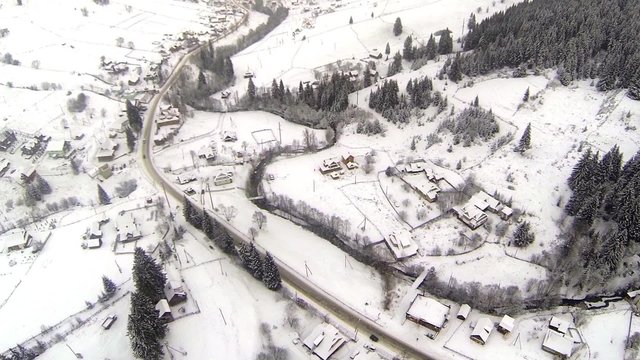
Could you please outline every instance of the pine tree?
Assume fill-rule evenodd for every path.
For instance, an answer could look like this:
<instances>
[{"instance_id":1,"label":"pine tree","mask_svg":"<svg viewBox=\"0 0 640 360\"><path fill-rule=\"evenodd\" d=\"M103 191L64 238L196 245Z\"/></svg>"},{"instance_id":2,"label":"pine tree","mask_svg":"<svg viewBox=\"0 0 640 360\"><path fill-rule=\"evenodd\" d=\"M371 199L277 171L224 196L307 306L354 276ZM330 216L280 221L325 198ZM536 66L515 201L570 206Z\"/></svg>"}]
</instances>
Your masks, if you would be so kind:
<instances>
[{"instance_id":1,"label":"pine tree","mask_svg":"<svg viewBox=\"0 0 640 360\"><path fill-rule=\"evenodd\" d=\"M33 183L32 183L27 186L26 191L26 196L36 202L42 200L42 195L40 192L38 187Z\"/></svg>"},{"instance_id":2,"label":"pine tree","mask_svg":"<svg viewBox=\"0 0 640 360\"><path fill-rule=\"evenodd\" d=\"M409 61L413 60L413 52L412 37L410 34L405 40L403 50L403 57L404 59Z\"/></svg>"},{"instance_id":3,"label":"pine tree","mask_svg":"<svg viewBox=\"0 0 640 360\"><path fill-rule=\"evenodd\" d=\"M131 302L130 313L128 317L127 334L130 340L131 348L134 355L145 360L159 360L163 359L163 348L160 341L166 334L166 325L159 319L155 309L154 302L143 294L138 292L131 293Z\"/></svg>"},{"instance_id":4,"label":"pine tree","mask_svg":"<svg viewBox=\"0 0 640 360\"><path fill-rule=\"evenodd\" d=\"M185 194L183 197L183 215L186 221L190 223L191 223L191 216L193 212L193 206L190 201Z\"/></svg>"},{"instance_id":5,"label":"pine tree","mask_svg":"<svg viewBox=\"0 0 640 360\"><path fill-rule=\"evenodd\" d=\"M137 246L134 251L134 260L132 274L133 280L136 287L137 291L149 298L154 303L164 297L163 291L167 280L166 276L163 272L161 267L151 256L147 255L143 249Z\"/></svg>"},{"instance_id":6,"label":"pine tree","mask_svg":"<svg viewBox=\"0 0 640 360\"><path fill-rule=\"evenodd\" d=\"M577 214L576 213L576 218L580 220L584 224L590 226L593 222L597 215L600 204L599 198L598 194L593 194L586 199Z\"/></svg>"},{"instance_id":7,"label":"pine tree","mask_svg":"<svg viewBox=\"0 0 640 360\"><path fill-rule=\"evenodd\" d=\"M363 87L366 87L364 88L371 86L372 82L371 77L371 71L369 66L368 64L365 68L365 70L363 76Z\"/></svg>"},{"instance_id":8,"label":"pine tree","mask_svg":"<svg viewBox=\"0 0 640 360\"><path fill-rule=\"evenodd\" d=\"M103 292L100 298L100 300L104 302L108 300L114 296L117 290L117 288L115 284L112 280L105 276L102 276L103 288Z\"/></svg>"},{"instance_id":9,"label":"pine tree","mask_svg":"<svg viewBox=\"0 0 640 360\"><path fill-rule=\"evenodd\" d=\"M349 20L349 24L353 24L353 20L352 15Z\"/></svg>"},{"instance_id":10,"label":"pine tree","mask_svg":"<svg viewBox=\"0 0 640 360\"><path fill-rule=\"evenodd\" d=\"M477 107L475 108L479 107L479 98L480 97L476 96L472 104L472 106Z\"/></svg>"},{"instance_id":11,"label":"pine tree","mask_svg":"<svg viewBox=\"0 0 640 360\"><path fill-rule=\"evenodd\" d=\"M389 43L387 42L385 49L385 53L388 60L388 56L389 56L391 51Z\"/></svg>"},{"instance_id":12,"label":"pine tree","mask_svg":"<svg viewBox=\"0 0 640 360\"><path fill-rule=\"evenodd\" d=\"M530 224L525 221L519 225L514 232L513 237L513 242L515 246L520 247L525 247L533 243L535 239L535 235L531 232L530 228Z\"/></svg>"},{"instance_id":13,"label":"pine tree","mask_svg":"<svg viewBox=\"0 0 640 360\"><path fill-rule=\"evenodd\" d=\"M201 71L200 70L198 77L197 89L200 91L202 91L206 89L207 83L206 78L203 72Z\"/></svg>"},{"instance_id":14,"label":"pine tree","mask_svg":"<svg viewBox=\"0 0 640 360\"><path fill-rule=\"evenodd\" d=\"M627 94L628 97L634 100L640 100L640 68L639 66L636 70L636 71L629 84L629 86Z\"/></svg>"},{"instance_id":15,"label":"pine tree","mask_svg":"<svg viewBox=\"0 0 640 360\"><path fill-rule=\"evenodd\" d=\"M129 152L133 152L135 148L136 140L136 138L130 126L127 126L125 130L127 146L128 146Z\"/></svg>"},{"instance_id":16,"label":"pine tree","mask_svg":"<svg viewBox=\"0 0 640 360\"><path fill-rule=\"evenodd\" d=\"M399 73L402 69L402 57L398 51L394 56L394 58L392 62L389 66L387 76L392 76Z\"/></svg>"},{"instance_id":17,"label":"pine tree","mask_svg":"<svg viewBox=\"0 0 640 360\"><path fill-rule=\"evenodd\" d=\"M578 162L574 167L572 172L568 179L568 184L570 189L575 190L578 184L581 180L586 172L588 165L589 161L590 162L592 157L591 150L587 149L581 158Z\"/></svg>"},{"instance_id":18,"label":"pine tree","mask_svg":"<svg viewBox=\"0 0 640 360\"><path fill-rule=\"evenodd\" d=\"M460 81L462 78L462 72L460 66L460 54L458 53L451 64L451 65L447 74L450 80L456 83Z\"/></svg>"},{"instance_id":19,"label":"pine tree","mask_svg":"<svg viewBox=\"0 0 640 360\"><path fill-rule=\"evenodd\" d=\"M104 189L98 184L97 186L98 190L99 203L102 205L110 204L111 203L110 198Z\"/></svg>"},{"instance_id":20,"label":"pine tree","mask_svg":"<svg viewBox=\"0 0 640 360\"><path fill-rule=\"evenodd\" d=\"M434 60L438 53L437 48L437 46L433 34L431 34L429 39L425 48L425 55L428 61L429 60Z\"/></svg>"},{"instance_id":21,"label":"pine tree","mask_svg":"<svg viewBox=\"0 0 640 360\"><path fill-rule=\"evenodd\" d=\"M264 261L263 265L263 269L262 280L266 287L271 290L278 290L281 286L281 279L278 268L273 259L270 253L267 252Z\"/></svg>"},{"instance_id":22,"label":"pine tree","mask_svg":"<svg viewBox=\"0 0 640 360\"><path fill-rule=\"evenodd\" d=\"M599 258L603 265L608 269L610 273L614 273L616 269L617 269L623 258L625 249L629 241L627 231L626 229L620 229L617 231L612 233L604 239L603 243L600 250L600 254Z\"/></svg>"},{"instance_id":23,"label":"pine tree","mask_svg":"<svg viewBox=\"0 0 640 360\"><path fill-rule=\"evenodd\" d=\"M600 162L600 168L603 175L605 181L616 182L620 177L622 169L622 154L620 153L618 145L614 145L610 151L605 154L602 158Z\"/></svg>"},{"instance_id":24,"label":"pine tree","mask_svg":"<svg viewBox=\"0 0 640 360\"><path fill-rule=\"evenodd\" d=\"M250 274L257 279L262 279L262 260L254 244L250 243L249 245L243 244L238 254L243 264Z\"/></svg>"},{"instance_id":25,"label":"pine tree","mask_svg":"<svg viewBox=\"0 0 640 360\"><path fill-rule=\"evenodd\" d=\"M39 175L37 175L36 180L36 186L37 188L39 193L43 195L51 194L52 190L48 182L43 178Z\"/></svg>"},{"instance_id":26,"label":"pine tree","mask_svg":"<svg viewBox=\"0 0 640 360\"><path fill-rule=\"evenodd\" d=\"M280 101L284 101L285 100L286 90L285 92L285 87L283 83L282 78L279 82L279 87L278 85L279 91L279 99ZM288 92L288 87L287 90Z\"/></svg>"},{"instance_id":27,"label":"pine tree","mask_svg":"<svg viewBox=\"0 0 640 360\"><path fill-rule=\"evenodd\" d=\"M444 30L446 31L443 31L441 36L440 37L438 45L438 53L441 54L448 54L452 52L453 50L453 40L448 29Z\"/></svg>"},{"instance_id":28,"label":"pine tree","mask_svg":"<svg viewBox=\"0 0 640 360\"><path fill-rule=\"evenodd\" d=\"M523 153L527 150L531 148L530 141L531 143L531 124L529 123L525 129L519 141L517 148L516 147L517 152Z\"/></svg>"},{"instance_id":29,"label":"pine tree","mask_svg":"<svg viewBox=\"0 0 640 360\"><path fill-rule=\"evenodd\" d=\"M248 87L247 93L248 93L249 100L253 102L255 100L256 96L256 88L253 82L252 78L249 78Z\"/></svg>"},{"instance_id":30,"label":"pine tree","mask_svg":"<svg viewBox=\"0 0 640 360\"><path fill-rule=\"evenodd\" d=\"M528 86L525 92L523 97L523 101L526 102L529 100L530 92L530 90Z\"/></svg>"},{"instance_id":31,"label":"pine tree","mask_svg":"<svg viewBox=\"0 0 640 360\"><path fill-rule=\"evenodd\" d=\"M398 17L395 21L393 28L393 32L395 36L399 36L403 31L403 27L401 21L402 20Z\"/></svg>"},{"instance_id":32,"label":"pine tree","mask_svg":"<svg viewBox=\"0 0 640 360\"><path fill-rule=\"evenodd\" d=\"M132 104L128 99L126 102L126 111L130 127L137 132L140 132L142 128L143 123L139 111L139 109Z\"/></svg>"},{"instance_id":33,"label":"pine tree","mask_svg":"<svg viewBox=\"0 0 640 360\"><path fill-rule=\"evenodd\" d=\"M470 31L475 29L476 25L476 18L474 13L471 13L471 14L467 23L467 27Z\"/></svg>"},{"instance_id":34,"label":"pine tree","mask_svg":"<svg viewBox=\"0 0 640 360\"><path fill-rule=\"evenodd\" d=\"M239 253L236 250L236 248L232 238L225 232L220 236L219 245L223 252L230 255L235 255Z\"/></svg>"}]
</instances>

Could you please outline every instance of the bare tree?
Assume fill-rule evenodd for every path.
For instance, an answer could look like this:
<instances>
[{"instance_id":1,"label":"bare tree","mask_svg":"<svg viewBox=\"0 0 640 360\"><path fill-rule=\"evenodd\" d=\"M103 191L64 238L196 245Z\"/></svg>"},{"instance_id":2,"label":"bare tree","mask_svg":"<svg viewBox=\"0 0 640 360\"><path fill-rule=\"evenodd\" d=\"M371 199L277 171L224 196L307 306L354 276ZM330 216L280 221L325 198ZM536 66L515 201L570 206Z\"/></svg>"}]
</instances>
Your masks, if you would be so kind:
<instances>
[{"instance_id":1,"label":"bare tree","mask_svg":"<svg viewBox=\"0 0 640 360\"><path fill-rule=\"evenodd\" d=\"M223 204L219 204L218 209L219 207L220 213L225 217L226 221L230 221L237 216L238 212L237 208L232 205L230 206L226 206Z\"/></svg>"},{"instance_id":2,"label":"bare tree","mask_svg":"<svg viewBox=\"0 0 640 360\"><path fill-rule=\"evenodd\" d=\"M259 230L261 230L265 225L266 227L267 218L265 214L259 211L255 211L252 217L253 221Z\"/></svg>"}]
</instances>

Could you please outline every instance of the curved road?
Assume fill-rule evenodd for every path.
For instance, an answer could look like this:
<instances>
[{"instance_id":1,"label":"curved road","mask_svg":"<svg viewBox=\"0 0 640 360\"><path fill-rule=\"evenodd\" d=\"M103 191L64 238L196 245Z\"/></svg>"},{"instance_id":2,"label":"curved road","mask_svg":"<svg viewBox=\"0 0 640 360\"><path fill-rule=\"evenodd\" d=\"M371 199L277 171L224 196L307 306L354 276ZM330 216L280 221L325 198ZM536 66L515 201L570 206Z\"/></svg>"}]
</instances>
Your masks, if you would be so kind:
<instances>
[{"instance_id":1,"label":"curved road","mask_svg":"<svg viewBox=\"0 0 640 360\"><path fill-rule=\"evenodd\" d=\"M379 344L420 359L434 359L449 355L444 350L435 352L432 348L418 347L413 343L408 342L374 322L356 310L307 280L303 275L297 272L283 262L274 257L275 261L279 267L282 279L287 284L308 298L319 304L333 315L366 335L375 333L379 338ZM160 101L175 82L179 75L182 68L199 49L195 49L184 56L176 66L168 79L151 101L145 115L142 133L142 145L140 149L138 161L143 164L142 168L153 182L156 188L164 187L167 193L179 203L183 201L184 194L156 168L152 160L151 141L151 131L153 127L153 120ZM252 241L245 234L214 212L208 211L228 232L237 243L247 243ZM230 31L214 40L218 40L234 32ZM261 253L266 252L260 246L256 246ZM249 15L245 15L240 23L245 21ZM195 202L193 206L199 206Z\"/></svg>"}]
</instances>

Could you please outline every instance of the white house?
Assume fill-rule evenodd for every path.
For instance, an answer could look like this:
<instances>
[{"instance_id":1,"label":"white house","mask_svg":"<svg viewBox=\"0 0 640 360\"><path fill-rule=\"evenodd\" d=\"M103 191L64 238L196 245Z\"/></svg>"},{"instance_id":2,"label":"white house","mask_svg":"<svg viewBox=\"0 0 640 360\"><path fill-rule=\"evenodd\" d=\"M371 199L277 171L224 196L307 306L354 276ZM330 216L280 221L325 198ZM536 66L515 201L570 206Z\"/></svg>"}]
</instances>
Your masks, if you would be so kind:
<instances>
[{"instance_id":1,"label":"white house","mask_svg":"<svg viewBox=\"0 0 640 360\"><path fill-rule=\"evenodd\" d=\"M397 231L390 234L385 237L385 241L387 246L391 251L396 259L403 259L415 255L417 252L418 246L411 240L411 233L405 230Z\"/></svg>"},{"instance_id":2,"label":"white house","mask_svg":"<svg viewBox=\"0 0 640 360\"><path fill-rule=\"evenodd\" d=\"M406 318L432 330L438 332L443 328L448 320L450 309L450 307L439 302L434 299L418 295L414 300L406 314Z\"/></svg>"},{"instance_id":3,"label":"white house","mask_svg":"<svg viewBox=\"0 0 640 360\"><path fill-rule=\"evenodd\" d=\"M476 229L484 224L487 220L487 215L480 209L474 205L470 204L467 204L462 207L453 207L452 210L457 216L460 220L472 229Z\"/></svg>"},{"instance_id":4,"label":"white house","mask_svg":"<svg viewBox=\"0 0 640 360\"><path fill-rule=\"evenodd\" d=\"M511 317L508 315L504 315L497 327L498 332L505 334L512 332L514 327L515 327L515 319Z\"/></svg>"},{"instance_id":5,"label":"white house","mask_svg":"<svg viewBox=\"0 0 640 360\"><path fill-rule=\"evenodd\" d=\"M142 235L138 228L132 213L130 212L126 212L119 215L116 220L116 231L117 229L116 241L125 242L133 241L141 238Z\"/></svg>"},{"instance_id":6,"label":"white house","mask_svg":"<svg viewBox=\"0 0 640 360\"><path fill-rule=\"evenodd\" d=\"M329 359L340 347L346 343L346 339L342 333L329 323L322 323L314 328L308 336L304 338L303 345L311 351L321 359L324 360Z\"/></svg>"},{"instance_id":7,"label":"white house","mask_svg":"<svg viewBox=\"0 0 640 360\"><path fill-rule=\"evenodd\" d=\"M549 328L554 330L562 334L566 334L567 333L570 326L570 321L567 320L563 318L561 318L557 316L552 316L549 323Z\"/></svg>"},{"instance_id":8,"label":"white house","mask_svg":"<svg viewBox=\"0 0 640 360\"><path fill-rule=\"evenodd\" d=\"M471 311L471 307L467 304L462 304L458 312L456 317L459 319L464 321L467 318Z\"/></svg>"},{"instance_id":9,"label":"white house","mask_svg":"<svg viewBox=\"0 0 640 360\"><path fill-rule=\"evenodd\" d=\"M565 337L561 334L549 328L542 343L542 349L548 352L553 354L562 356L566 358L570 357L572 352L573 345L573 341L570 339Z\"/></svg>"},{"instance_id":10,"label":"white house","mask_svg":"<svg viewBox=\"0 0 640 360\"><path fill-rule=\"evenodd\" d=\"M25 230L20 228L16 228L9 231L4 234L0 238L0 244L4 245L7 251L12 251L21 250L29 246L32 239L32 236Z\"/></svg>"},{"instance_id":11,"label":"white house","mask_svg":"<svg viewBox=\"0 0 640 360\"><path fill-rule=\"evenodd\" d=\"M220 186L232 183L233 181L233 173L229 172L224 172L216 175L213 180L215 186Z\"/></svg>"},{"instance_id":12,"label":"white house","mask_svg":"<svg viewBox=\"0 0 640 360\"><path fill-rule=\"evenodd\" d=\"M475 327L471 333L470 338L474 341L482 345L486 344L487 341L494 327L494 323L488 318L485 317L478 320Z\"/></svg>"}]
</instances>

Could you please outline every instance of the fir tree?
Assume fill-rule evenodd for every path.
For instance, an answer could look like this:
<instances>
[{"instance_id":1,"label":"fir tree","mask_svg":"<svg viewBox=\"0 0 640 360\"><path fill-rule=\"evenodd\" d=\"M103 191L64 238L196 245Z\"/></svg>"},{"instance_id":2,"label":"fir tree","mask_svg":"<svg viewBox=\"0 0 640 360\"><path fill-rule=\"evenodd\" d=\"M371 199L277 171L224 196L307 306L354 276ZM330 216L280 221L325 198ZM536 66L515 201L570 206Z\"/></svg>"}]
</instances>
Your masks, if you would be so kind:
<instances>
[{"instance_id":1,"label":"fir tree","mask_svg":"<svg viewBox=\"0 0 640 360\"><path fill-rule=\"evenodd\" d=\"M393 28L393 32L395 36L399 36L403 31L403 27L401 21L402 20L398 17L395 21Z\"/></svg>"},{"instance_id":2,"label":"fir tree","mask_svg":"<svg viewBox=\"0 0 640 360\"><path fill-rule=\"evenodd\" d=\"M275 79L272 80L271 93L271 97L274 99L278 99L280 98L279 93L279 88L277 83Z\"/></svg>"},{"instance_id":3,"label":"fir tree","mask_svg":"<svg viewBox=\"0 0 640 360\"><path fill-rule=\"evenodd\" d=\"M530 90L528 86L524 94L523 99L524 102L528 102L530 94Z\"/></svg>"},{"instance_id":4,"label":"fir tree","mask_svg":"<svg viewBox=\"0 0 640 360\"><path fill-rule=\"evenodd\" d=\"M253 82L252 78L249 78L248 87L247 93L248 93L249 100L253 102L255 100L256 96L256 88Z\"/></svg>"},{"instance_id":5,"label":"fir tree","mask_svg":"<svg viewBox=\"0 0 640 360\"><path fill-rule=\"evenodd\" d=\"M446 31L443 31L441 36L440 37L438 45L438 53L441 54L448 54L452 52L453 50L453 40L448 29L444 30Z\"/></svg>"},{"instance_id":6,"label":"fir tree","mask_svg":"<svg viewBox=\"0 0 640 360\"><path fill-rule=\"evenodd\" d=\"M264 260L263 267L262 280L266 287L271 290L278 290L281 286L281 279L278 268L273 259L270 253L267 252Z\"/></svg>"},{"instance_id":7,"label":"fir tree","mask_svg":"<svg viewBox=\"0 0 640 360\"><path fill-rule=\"evenodd\" d=\"M634 100L640 100L640 67L638 67L634 75L629 84L629 86L627 94L628 97Z\"/></svg>"},{"instance_id":8,"label":"fir tree","mask_svg":"<svg viewBox=\"0 0 640 360\"><path fill-rule=\"evenodd\" d=\"M520 247L525 247L533 243L535 239L535 235L531 232L529 223L525 221L519 225L514 232L513 237L513 242L515 246Z\"/></svg>"},{"instance_id":9,"label":"fir tree","mask_svg":"<svg viewBox=\"0 0 640 360\"><path fill-rule=\"evenodd\" d=\"M429 60L433 60L437 56L438 52L437 46L433 34L431 34L429 39L425 48L425 57Z\"/></svg>"},{"instance_id":10,"label":"fir tree","mask_svg":"<svg viewBox=\"0 0 640 360\"><path fill-rule=\"evenodd\" d=\"M48 182L43 178L39 175L37 175L35 184L37 188L39 193L43 195L51 194L52 190Z\"/></svg>"},{"instance_id":11,"label":"fir tree","mask_svg":"<svg viewBox=\"0 0 640 360\"><path fill-rule=\"evenodd\" d=\"M161 322L155 310L154 302L143 294L138 292L131 293L131 302L130 313L128 317L127 334L130 340L131 348L134 355L145 360L159 360L163 359L163 348L160 341L166 334L166 325Z\"/></svg>"},{"instance_id":12,"label":"fir tree","mask_svg":"<svg viewBox=\"0 0 640 360\"><path fill-rule=\"evenodd\" d=\"M602 158L600 162L600 168L603 175L605 181L615 182L619 179L621 174L622 160L622 154L620 153L618 145L614 145L610 151L605 154Z\"/></svg>"},{"instance_id":13,"label":"fir tree","mask_svg":"<svg viewBox=\"0 0 640 360\"><path fill-rule=\"evenodd\" d=\"M472 106L477 107L475 108L479 107L479 98L480 97L476 96L472 104Z\"/></svg>"},{"instance_id":14,"label":"fir tree","mask_svg":"<svg viewBox=\"0 0 640 360\"><path fill-rule=\"evenodd\" d=\"M143 249L137 246L134 251L134 260L132 274L133 280L137 290L139 292L150 299L154 303L164 297L164 293L163 292L166 281L167 281L166 276L163 272L161 267L151 256L147 255Z\"/></svg>"},{"instance_id":15,"label":"fir tree","mask_svg":"<svg viewBox=\"0 0 640 360\"><path fill-rule=\"evenodd\" d=\"M200 91L202 91L206 89L207 83L206 78L203 72L201 71L200 71L198 76L197 89Z\"/></svg>"},{"instance_id":16,"label":"fir tree","mask_svg":"<svg viewBox=\"0 0 640 360\"><path fill-rule=\"evenodd\" d=\"M220 236L219 245L223 252L230 255L236 255L237 253L235 245L232 238L225 232Z\"/></svg>"},{"instance_id":17,"label":"fir tree","mask_svg":"<svg viewBox=\"0 0 640 360\"><path fill-rule=\"evenodd\" d=\"M103 292L101 296L100 295L100 300L104 302L112 298L115 294L117 290L117 288L115 284L112 280L105 276L102 277L103 287Z\"/></svg>"},{"instance_id":18,"label":"fir tree","mask_svg":"<svg viewBox=\"0 0 640 360\"><path fill-rule=\"evenodd\" d=\"M402 71L402 57L398 51L394 56L392 63L389 66L387 76L392 76Z\"/></svg>"},{"instance_id":19,"label":"fir tree","mask_svg":"<svg viewBox=\"0 0 640 360\"><path fill-rule=\"evenodd\" d=\"M575 190L578 184L581 180L588 169L588 162L592 161L592 157L591 150L587 149L581 158L578 162L574 167L572 172L568 179L568 184L570 189Z\"/></svg>"},{"instance_id":20,"label":"fir tree","mask_svg":"<svg viewBox=\"0 0 640 360\"><path fill-rule=\"evenodd\" d=\"M136 138L130 126L127 126L125 132L126 136L126 140L129 151L129 152L133 152L135 147L136 142Z\"/></svg>"},{"instance_id":21,"label":"fir tree","mask_svg":"<svg viewBox=\"0 0 640 360\"><path fill-rule=\"evenodd\" d=\"M388 59L388 55L389 56L391 51L389 43L387 42L385 49L386 58Z\"/></svg>"},{"instance_id":22,"label":"fir tree","mask_svg":"<svg viewBox=\"0 0 640 360\"><path fill-rule=\"evenodd\" d=\"M525 129L519 141L517 148L516 147L517 152L523 153L527 150L531 148L531 124L529 123Z\"/></svg>"},{"instance_id":23,"label":"fir tree","mask_svg":"<svg viewBox=\"0 0 640 360\"><path fill-rule=\"evenodd\" d=\"M98 192L99 203L102 205L110 204L111 203L110 198L104 189L98 184L97 186Z\"/></svg>"},{"instance_id":24,"label":"fir tree","mask_svg":"<svg viewBox=\"0 0 640 360\"><path fill-rule=\"evenodd\" d=\"M134 131L140 132L142 128L143 123L138 108L133 105L128 99L126 102L126 111L129 124Z\"/></svg>"},{"instance_id":25,"label":"fir tree","mask_svg":"<svg viewBox=\"0 0 640 360\"><path fill-rule=\"evenodd\" d=\"M600 203L598 194L593 194L586 199L578 212L577 211L576 218L578 219L584 224L590 226L593 222L597 215Z\"/></svg>"},{"instance_id":26,"label":"fir tree","mask_svg":"<svg viewBox=\"0 0 640 360\"><path fill-rule=\"evenodd\" d=\"M474 30L476 26L476 18L474 13L471 13L471 14L468 20L467 25L468 30Z\"/></svg>"},{"instance_id":27,"label":"fir tree","mask_svg":"<svg viewBox=\"0 0 640 360\"><path fill-rule=\"evenodd\" d=\"M460 81L462 78L462 72L460 66L460 54L458 53L451 64L451 65L447 74L450 80L456 83Z\"/></svg>"},{"instance_id":28,"label":"fir tree","mask_svg":"<svg viewBox=\"0 0 640 360\"><path fill-rule=\"evenodd\" d=\"M368 64L365 68L365 71L363 75L363 87L368 87L372 85L371 75L371 71L369 66Z\"/></svg>"},{"instance_id":29,"label":"fir tree","mask_svg":"<svg viewBox=\"0 0 640 360\"><path fill-rule=\"evenodd\" d=\"M279 82L279 87L278 85L279 93L279 99L280 101L284 101L285 100L286 90L285 92L285 87L283 83L282 78ZM288 87L287 90L288 92Z\"/></svg>"},{"instance_id":30,"label":"fir tree","mask_svg":"<svg viewBox=\"0 0 640 360\"><path fill-rule=\"evenodd\" d=\"M599 257L601 262L611 274L615 272L622 260L628 241L627 229L622 229L612 233L604 239L603 243L600 250L600 255Z\"/></svg>"},{"instance_id":31,"label":"fir tree","mask_svg":"<svg viewBox=\"0 0 640 360\"><path fill-rule=\"evenodd\" d=\"M349 24L353 24L353 20L352 15L349 20Z\"/></svg>"},{"instance_id":32,"label":"fir tree","mask_svg":"<svg viewBox=\"0 0 640 360\"><path fill-rule=\"evenodd\" d=\"M404 59L409 61L413 60L413 52L412 37L410 34L405 40L403 50L403 57Z\"/></svg>"},{"instance_id":33,"label":"fir tree","mask_svg":"<svg viewBox=\"0 0 640 360\"><path fill-rule=\"evenodd\" d=\"M243 244L238 254L243 264L250 274L257 279L262 279L262 260L254 244L250 243L249 245Z\"/></svg>"}]
</instances>

